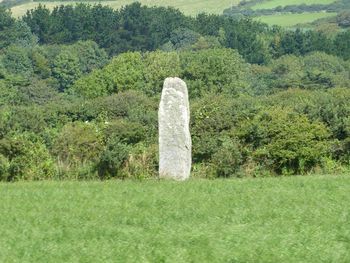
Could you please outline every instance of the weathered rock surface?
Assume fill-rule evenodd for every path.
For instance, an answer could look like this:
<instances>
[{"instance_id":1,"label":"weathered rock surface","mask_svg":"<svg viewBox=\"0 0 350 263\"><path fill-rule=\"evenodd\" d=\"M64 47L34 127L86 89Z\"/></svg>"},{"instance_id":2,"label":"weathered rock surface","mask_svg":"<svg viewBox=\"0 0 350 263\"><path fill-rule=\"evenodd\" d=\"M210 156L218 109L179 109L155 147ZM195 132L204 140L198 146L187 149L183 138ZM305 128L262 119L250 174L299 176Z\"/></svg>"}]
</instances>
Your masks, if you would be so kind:
<instances>
[{"instance_id":1,"label":"weathered rock surface","mask_svg":"<svg viewBox=\"0 0 350 263\"><path fill-rule=\"evenodd\" d=\"M160 102L158 115L159 121L159 174L160 178L169 178L177 180L184 180L189 179L191 167L191 138L189 129L190 113L187 87L185 82L178 78L167 78L164 83Z\"/></svg>"}]
</instances>

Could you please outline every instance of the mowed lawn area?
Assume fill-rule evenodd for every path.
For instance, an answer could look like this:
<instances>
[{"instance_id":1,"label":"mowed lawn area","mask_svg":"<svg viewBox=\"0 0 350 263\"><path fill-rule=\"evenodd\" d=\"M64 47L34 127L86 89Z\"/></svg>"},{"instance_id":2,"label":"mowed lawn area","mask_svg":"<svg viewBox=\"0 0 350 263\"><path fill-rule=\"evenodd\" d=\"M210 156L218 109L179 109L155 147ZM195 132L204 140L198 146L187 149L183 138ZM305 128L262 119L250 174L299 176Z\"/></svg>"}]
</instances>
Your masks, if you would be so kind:
<instances>
[{"instance_id":1,"label":"mowed lawn area","mask_svg":"<svg viewBox=\"0 0 350 263\"><path fill-rule=\"evenodd\" d=\"M222 14L224 9L228 8L239 3L239 0L194 0L190 1L186 0L137 0L144 5L151 6L168 6L180 9L184 14L189 15L196 15L200 13L204 12L212 14ZM34 8L40 3L48 8L53 9L55 6L71 4L82 3L80 2L70 2L64 1L62 2L59 1L55 2L32 2L16 6L11 9L12 12L15 17L20 17L24 15L26 11ZM119 0L115 1L107 1L85 2L83 3L92 4L97 4L108 5L115 9L119 9L123 6L136 2L136 0Z\"/></svg>"},{"instance_id":2,"label":"mowed lawn area","mask_svg":"<svg viewBox=\"0 0 350 263\"><path fill-rule=\"evenodd\" d=\"M336 13L318 12L314 12L316 13L312 13L290 14L281 14L271 15L258 17L255 19L270 25L279 25L285 27L291 27L298 24L310 23L318 19L329 17L336 16Z\"/></svg>"},{"instance_id":3,"label":"mowed lawn area","mask_svg":"<svg viewBox=\"0 0 350 263\"><path fill-rule=\"evenodd\" d=\"M32 182L4 183L0 184L1 201L0 206L0 262L212 262L350 262L350 176L340 176L294 177L284 178L229 180L191 180L187 182L152 181L65 182Z\"/></svg>"}]
</instances>

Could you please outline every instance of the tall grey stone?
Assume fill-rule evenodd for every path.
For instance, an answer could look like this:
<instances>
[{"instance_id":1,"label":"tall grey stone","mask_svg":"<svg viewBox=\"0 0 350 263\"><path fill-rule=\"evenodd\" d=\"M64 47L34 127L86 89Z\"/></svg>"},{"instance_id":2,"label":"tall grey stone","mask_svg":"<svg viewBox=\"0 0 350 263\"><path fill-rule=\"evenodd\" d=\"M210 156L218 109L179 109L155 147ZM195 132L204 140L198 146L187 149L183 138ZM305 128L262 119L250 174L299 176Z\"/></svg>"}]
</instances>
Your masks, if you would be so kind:
<instances>
[{"instance_id":1,"label":"tall grey stone","mask_svg":"<svg viewBox=\"0 0 350 263\"><path fill-rule=\"evenodd\" d=\"M168 78L165 79L160 102L158 115L159 121L159 174L160 178L169 178L177 180L184 180L189 179L191 167L191 138L189 129L190 113L187 87L185 82L178 78Z\"/></svg>"}]
</instances>

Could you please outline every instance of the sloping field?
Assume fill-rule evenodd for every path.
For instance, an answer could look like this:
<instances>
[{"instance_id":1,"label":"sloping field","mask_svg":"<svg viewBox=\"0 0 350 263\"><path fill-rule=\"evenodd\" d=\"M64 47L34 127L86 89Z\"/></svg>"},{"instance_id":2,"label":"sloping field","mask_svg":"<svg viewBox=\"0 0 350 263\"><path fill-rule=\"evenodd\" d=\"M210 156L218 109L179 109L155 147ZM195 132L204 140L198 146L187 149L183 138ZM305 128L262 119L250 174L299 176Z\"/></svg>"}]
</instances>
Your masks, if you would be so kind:
<instances>
[{"instance_id":1,"label":"sloping field","mask_svg":"<svg viewBox=\"0 0 350 263\"><path fill-rule=\"evenodd\" d=\"M286 27L291 27L298 24L310 23L318 19L329 17L336 16L336 13L317 12L319 13L312 13L290 14L280 14L265 16L257 17L256 19L262 22L266 23L270 25L278 25Z\"/></svg>"},{"instance_id":2,"label":"sloping field","mask_svg":"<svg viewBox=\"0 0 350 263\"><path fill-rule=\"evenodd\" d=\"M265 2L259 3L253 6L252 9L256 10L259 9L271 9L279 6L296 5L305 4L309 5L316 4L329 4L335 2L334 0L270 0Z\"/></svg>"},{"instance_id":3,"label":"sloping field","mask_svg":"<svg viewBox=\"0 0 350 263\"><path fill-rule=\"evenodd\" d=\"M192 180L182 183L162 181L58 182L23 182L7 184L0 184L1 200L0 205L0 262L158 262L284 262L293 263L334 262L341 263L350 262L350 175L339 177L330 176L232 180Z\"/></svg>"},{"instance_id":4,"label":"sloping field","mask_svg":"<svg viewBox=\"0 0 350 263\"><path fill-rule=\"evenodd\" d=\"M174 7L179 9L183 12L188 15L195 15L202 12L217 14L222 14L223 10L237 4L240 0L219 0L221 1L213 0L175 0L138 0L143 4L149 6L169 6ZM19 17L25 14L26 11L30 9L35 8L40 2L32 2L17 6L12 8L12 12L14 16ZM100 3L104 5L108 5L116 9L136 1L132 0L118 0L116 1L109 1L91 2L87 2L92 4L95 3ZM45 5L49 8L53 8L55 6L63 4L67 4L67 2L61 2L41 2ZM68 2L73 4L75 2Z\"/></svg>"}]
</instances>

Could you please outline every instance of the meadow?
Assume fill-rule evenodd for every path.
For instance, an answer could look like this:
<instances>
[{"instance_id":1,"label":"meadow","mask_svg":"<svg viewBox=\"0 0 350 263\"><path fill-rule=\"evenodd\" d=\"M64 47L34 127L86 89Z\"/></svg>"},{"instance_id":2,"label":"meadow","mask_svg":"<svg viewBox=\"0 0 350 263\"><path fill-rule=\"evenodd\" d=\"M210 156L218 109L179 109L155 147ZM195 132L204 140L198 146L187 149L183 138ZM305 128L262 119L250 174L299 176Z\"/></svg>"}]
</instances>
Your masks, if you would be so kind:
<instances>
[{"instance_id":1,"label":"meadow","mask_svg":"<svg viewBox=\"0 0 350 263\"><path fill-rule=\"evenodd\" d=\"M260 9L269 9L274 8L280 6L295 5L308 4L306 5L319 4L329 4L335 2L335 0L269 0L271 1L266 1L259 3L258 3L251 8L255 10Z\"/></svg>"},{"instance_id":2,"label":"meadow","mask_svg":"<svg viewBox=\"0 0 350 263\"><path fill-rule=\"evenodd\" d=\"M290 27L294 26L298 24L303 24L312 22L318 19L329 17L336 16L336 13L316 12L318 13L312 13L290 14L278 14L258 17L255 19L270 25L277 25L285 27Z\"/></svg>"},{"instance_id":3,"label":"meadow","mask_svg":"<svg viewBox=\"0 0 350 263\"><path fill-rule=\"evenodd\" d=\"M156 181L56 182L21 182L0 184L1 199L0 206L0 262L217 262L350 262L350 175L339 176L288 177L257 179L225 180L205 180L193 179L186 182Z\"/></svg>"},{"instance_id":4,"label":"meadow","mask_svg":"<svg viewBox=\"0 0 350 263\"><path fill-rule=\"evenodd\" d=\"M175 1L171 0L139 0L138 2L148 6L168 6L177 8L185 14L194 16L202 12L217 14L222 14L223 10L237 4L240 0L222 0L218 1L214 0L194 0L196 1L179 0ZM68 4L68 2L47 2L32 2L13 7L11 10L15 17L20 17L24 15L26 11L34 8L40 4L40 3L51 9L57 5ZM134 0L120 0L116 1L105 1L87 2L93 5L99 3L103 5L108 5L115 9L118 9L133 2L137 2ZM75 4L80 2L69 2L69 4Z\"/></svg>"}]
</instances>

